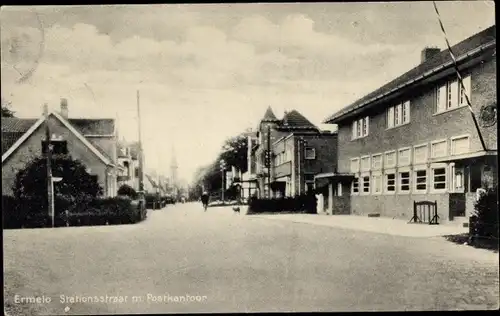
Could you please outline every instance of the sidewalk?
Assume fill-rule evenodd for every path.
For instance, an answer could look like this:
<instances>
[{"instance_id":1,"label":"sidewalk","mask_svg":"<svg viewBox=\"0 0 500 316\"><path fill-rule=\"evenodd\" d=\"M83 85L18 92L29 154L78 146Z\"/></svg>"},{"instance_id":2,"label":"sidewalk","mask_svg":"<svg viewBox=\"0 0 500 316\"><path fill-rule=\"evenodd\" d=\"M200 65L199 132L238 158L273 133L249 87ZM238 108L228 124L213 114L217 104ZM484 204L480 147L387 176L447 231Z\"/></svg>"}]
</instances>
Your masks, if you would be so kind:
<instances>
[{"instance_id":1,"label":"sidewalk","mask_svg":"<svg viewBox=\"0 0 500 316\"><path fill-rule=\"evenodd\" d=\"M267 215L247 215L251 218L260 218L276 220L283 220L298 223L302 223L333 227L370 232L386 234L397 236L416 237L433 237L467 233L468 229L456 225L444 224L437 225L419 224L409 224L406 220L377 217L372 217L352 215L331 215L309 214L277 214Z\"/></svg>"}]
</instances>

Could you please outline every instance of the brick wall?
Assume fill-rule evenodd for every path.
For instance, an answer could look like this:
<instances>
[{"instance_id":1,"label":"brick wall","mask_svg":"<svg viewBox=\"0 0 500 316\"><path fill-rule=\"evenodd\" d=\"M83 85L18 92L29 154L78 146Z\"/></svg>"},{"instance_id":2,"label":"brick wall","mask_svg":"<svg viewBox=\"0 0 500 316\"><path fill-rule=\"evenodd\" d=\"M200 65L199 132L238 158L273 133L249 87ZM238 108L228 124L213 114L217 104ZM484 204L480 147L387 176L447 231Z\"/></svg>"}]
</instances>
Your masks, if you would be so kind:
<instances>
[{"instance_id":1,"label":"brick wall","mask_svg":"<svg viewBox=\"0 0 500 316\"><path fill-rule=\"evenodd\" d=\"M14 183L17 172L25 167L27 163L36 157L42 154L41 142L45 137L45 130L42 125L2 164L2 190L4 195L12 195L12 187ZM67 140L67 144L68 150L73 158L81 161L86 166L91 169L91 174L98 176L99 185L106 191L106 167L98 157L92 152L72 133L58 120L52 116L48 119L51 132L61 136Z\"/></svg>"},{"instance_id":2,"label":"brick wall","mask_svg":"<svg viewBox=\"0 0 500 316\"><path fill-rule=\"evenodd\" d=\"M384 217L391 217L408 220L409 221L413 215L413 201L437 201L438 214L440 217L440 222L444 222L448 221L449 213L449 194L422 194L416 195L408 194L406 195L381 195L359 196L351 196L351 214L358 215L366 215L369 213L379 213Z\"/></svg>"},{"instance_id":3,"label":"brick wall","mask_svg":"<svg viewBox=\"0 0 500 316\"><path fill-rule=\"evenodd\" d=\"M468 134L470 138L471 151L478 151L482 149L476 129L469 110L466 106L434 116L435 94L437 84L424 89L420 89L418 93L411 96L411 123L387 130L386 113L386 107L380 106L362 115L358 119L370 114L369 135L363 138L351 141L351 121L339 124L338 134L339 152L339 172L350 172L350 158L358 157L364 155L379 153L404 147L429 143L434 140L447 138L449 143L449 137ZM492 60L479 65L471 70L471 100L475 112L478 117L481 107L496 101L496 61ZM490 149L496 149L496 125L490 128L482 128L482 133ZM387 106L399 103L395 101Z\"/></svg>"}]
</instances>

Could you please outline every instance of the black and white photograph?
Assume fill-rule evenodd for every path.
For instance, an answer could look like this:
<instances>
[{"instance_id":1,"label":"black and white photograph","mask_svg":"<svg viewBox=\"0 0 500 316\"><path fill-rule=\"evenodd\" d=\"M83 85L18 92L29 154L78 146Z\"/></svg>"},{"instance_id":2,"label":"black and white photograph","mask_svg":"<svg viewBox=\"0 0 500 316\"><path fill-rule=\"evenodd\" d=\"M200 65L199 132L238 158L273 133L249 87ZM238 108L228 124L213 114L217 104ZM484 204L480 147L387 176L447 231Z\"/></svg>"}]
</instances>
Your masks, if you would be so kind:
<instances>
[{"instance_id":1,"label":"black and white photograph","mask_svg":"<svg viewBox=\"0 0 500 316\"><path fill-rule=\"evenodd\" d=\"M331 2L117 4L67 5L9 5L0 7L1 47L1 120L4 316L229 313L472 311L499 310L499 246L496 31L494 1Z\"/></svg>"}]
</instances>

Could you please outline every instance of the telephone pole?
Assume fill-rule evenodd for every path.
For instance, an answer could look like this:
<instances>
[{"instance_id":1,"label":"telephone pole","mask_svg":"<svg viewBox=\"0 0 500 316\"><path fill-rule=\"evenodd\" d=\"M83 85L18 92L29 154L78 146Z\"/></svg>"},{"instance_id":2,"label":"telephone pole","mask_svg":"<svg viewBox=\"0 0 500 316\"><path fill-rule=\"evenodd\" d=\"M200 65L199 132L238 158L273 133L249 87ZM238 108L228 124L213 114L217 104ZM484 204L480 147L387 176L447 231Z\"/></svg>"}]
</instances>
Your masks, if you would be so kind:
<instances>
[{"instance_id":1,"label":"telephone pole","mask_svg":"<svg viewBox=\"0 0 500 316\"><path fill-rule=\"evenodd\" d=\"M141 128L140 104L140 97L139 90L137 90L137 105L138 127L138 133L139 141L138 139L139 155L139 191L144 191L144 177L143 170L144 164L143 160L144 160L142 143Z\"/></svg>"},{"instance_id":2,"label":"telephone pole","mask_svg":"<svg viewBox=\"0 0 500 316\"><path fill-rule=\"evenodd\" d=\"M46 158L47 180L47 196L48 214L52 219L52 227L54 227L54 217L53 184L52 179L51 154L52 150L50 142L50 138L49 117L48 104L45 102L44 107L45 124L46 144Z\"/></svg>"}]
</instances>

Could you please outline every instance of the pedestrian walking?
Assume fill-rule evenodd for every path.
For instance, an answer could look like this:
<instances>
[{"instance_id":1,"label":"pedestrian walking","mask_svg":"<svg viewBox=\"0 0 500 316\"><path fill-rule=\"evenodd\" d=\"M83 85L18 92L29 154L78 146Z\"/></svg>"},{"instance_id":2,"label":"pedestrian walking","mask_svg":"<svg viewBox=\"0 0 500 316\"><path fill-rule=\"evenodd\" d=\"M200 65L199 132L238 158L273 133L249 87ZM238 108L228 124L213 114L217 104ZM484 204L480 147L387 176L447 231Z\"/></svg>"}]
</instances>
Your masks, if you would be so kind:
<instances>
[{"instance_id":1,"label":"pedestrian walking","mask_svg":"<svg viewBox=\"0 0 500 316\"><path fill-rule=\"evenodd\" d=\"M205 212L207 209L209 200L209 196L207 192L205 191L204 191L201 197L201 199L204 210Z\"/></svg>"}]
</instances>

